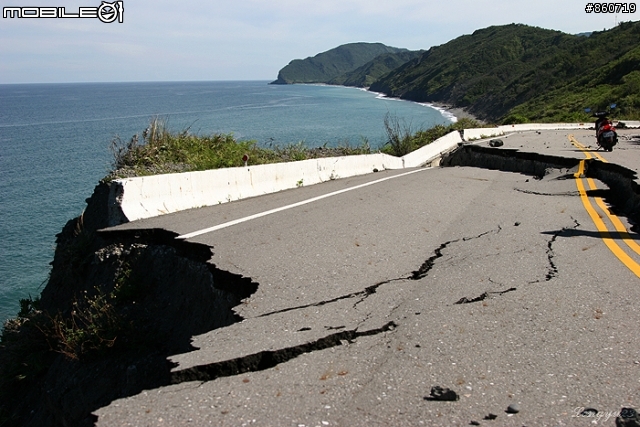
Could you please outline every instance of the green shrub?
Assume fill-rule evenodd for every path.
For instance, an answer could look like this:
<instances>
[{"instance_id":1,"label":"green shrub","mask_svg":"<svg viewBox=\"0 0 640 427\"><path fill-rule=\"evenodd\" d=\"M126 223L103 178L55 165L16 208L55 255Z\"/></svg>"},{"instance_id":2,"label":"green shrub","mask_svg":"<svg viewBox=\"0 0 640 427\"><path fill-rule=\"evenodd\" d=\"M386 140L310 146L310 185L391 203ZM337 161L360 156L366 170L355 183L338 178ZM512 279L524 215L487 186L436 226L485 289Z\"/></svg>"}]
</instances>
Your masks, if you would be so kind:
<instances>
[{"instance_id":1,"label":"green shrub","mask_svg":"<svg viewBox=\"0 0 640 427\"><path fill-rule=\"evenodd\" d=\"M387 141L381 150L384 153L400 157L405 155L434 141L444 136L453 131L458 131L467 128L475 128L482 126L474 120L466 118L461 119L454 123L446 126L442 125L436 125L428 129L424 130L413 131L410 125L400 121L397 117L387 114L384 120L384 124L387 135Z\"/></svg>"},{"instance_id":2,"label":"green shrub","mask_svg":"<svg viewBox=\"0 0 640 427\"><path fill-rule=\"evenodd\" d=\"M522 115L518 114L511 114L505 118L502 123L505 125L517 124L528 123L529 121L527 118Z\"/></svg>"},{"instance_id":3,"label":"green shrub","mask_svg":"<svg viewBox=\"0 0 640 427\"><path fill-rule=\"evenodd\" d=\"M179 133L174 133L168 130L166 120L154 118L147 129L142 134L142 139L136 134L127 143L117 136L112 139L110 146L113 156L113 171L105 180L124 177L213 169L244 166L243 155L249 156L247 165L251 165L302 160L333 155L369 154L371 150L367 140L363 139L360 145L353 147L346 143L336 147L309 148L303 141L286 145L282 147L265 148L259 147L255 141L239 141L231 134L218 134L199 136L189 133L188 129Z\"/></svg>"},{"instance_id":4,"label":"green shrub","mask_svg":"<svg viewBox=\"0 0 640 427\"><path fill-rule=\"evenodd\" d=\"M92 297L86 297L81 300L73 302L73 308L70 316L66 317L58 314L50 318L50 331L47 335L56 342L54 349L71 359L79 359L96 352L100 352L112 347L121 331L123 326L121 316L117 314L113 304L105 295L99 294Z\"/></svg>"}]
</instances>

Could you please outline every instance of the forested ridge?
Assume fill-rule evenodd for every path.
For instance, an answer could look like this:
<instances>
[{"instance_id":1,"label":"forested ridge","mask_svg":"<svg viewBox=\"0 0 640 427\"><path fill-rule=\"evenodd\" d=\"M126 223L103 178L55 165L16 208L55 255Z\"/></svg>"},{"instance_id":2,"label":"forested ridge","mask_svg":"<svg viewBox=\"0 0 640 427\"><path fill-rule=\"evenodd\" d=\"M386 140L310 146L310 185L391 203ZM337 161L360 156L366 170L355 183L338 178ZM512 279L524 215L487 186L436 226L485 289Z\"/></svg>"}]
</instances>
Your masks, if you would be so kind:
<instances>
[{"instance_id":1,"label":"forested ridge","mask_svg":"<svg viewBox=\"0 0 640 427\"><path fill-rule=\"evenodd\" d=\"M583 108L603 108L611 103L617 103L617 117L629 119L640 119L640 22L624 22L610 30L577 35L520 24L514 24L484 28L424 51L385 52L365 63L320 82L324 83L366 87L389 96L422 102L437 102L464 108L481 119L499 123L515 123L531 121L580 121L589 119Z\"/></svg>"}]
</instances>

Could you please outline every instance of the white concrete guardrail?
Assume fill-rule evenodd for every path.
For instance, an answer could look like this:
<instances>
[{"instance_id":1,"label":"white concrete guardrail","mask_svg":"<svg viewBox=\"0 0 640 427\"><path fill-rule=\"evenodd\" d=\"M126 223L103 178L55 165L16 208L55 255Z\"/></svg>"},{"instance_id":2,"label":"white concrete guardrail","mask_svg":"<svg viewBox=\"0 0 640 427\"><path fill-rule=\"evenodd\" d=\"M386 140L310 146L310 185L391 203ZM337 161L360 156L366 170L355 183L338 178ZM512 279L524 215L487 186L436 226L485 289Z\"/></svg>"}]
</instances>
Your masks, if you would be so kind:
<instances>
[{"instance_id":1,"label":"white concrete guardrail","mask_svg":"<svg viewBox=\"0 0 640 427\"><path fill-rule=\"evenodd\" d=\"M396 169L438 165L442 155L456 148L459 143L503 135L508 132L555 129L576 129L593 127L591 123L559 123L555 124L522 124L501 126L494 128L466 129L461 132L454 131L419 149L400 158L381 153L316 159L292 162L149 176L113 180L110 191L110 224L116 225L124 221L133 221L188 209L214 205L303 186L311 185L330 180L371 173L377 170Z\"/></svg>"}]
</instances>

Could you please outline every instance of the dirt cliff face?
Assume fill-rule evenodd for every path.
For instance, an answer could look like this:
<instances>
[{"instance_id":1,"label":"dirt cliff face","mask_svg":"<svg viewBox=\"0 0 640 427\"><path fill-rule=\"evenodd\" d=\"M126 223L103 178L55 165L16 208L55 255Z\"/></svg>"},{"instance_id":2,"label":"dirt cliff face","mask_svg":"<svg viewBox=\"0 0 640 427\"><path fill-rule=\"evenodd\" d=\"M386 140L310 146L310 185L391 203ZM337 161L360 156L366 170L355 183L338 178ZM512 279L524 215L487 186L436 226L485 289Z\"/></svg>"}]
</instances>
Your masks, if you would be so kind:
<instances>
[{"instance_id":1,"label":"dirt cliff face","mask_svg":"<svg viewBox=\"0 0 640 427\"><path fill-rule=\"evenodd\" d=\"M118 398L169 383L171 367L166 356L192 350L190 339L194 335L239 321L232 308L256 290L257 285L250 280L221 271L207 262L213 253L208 246L175 240L175 235L162 230L143 230L135 233L99 231L108 225L107 205L109 184L100 184L96 188L83 215L68 222L59 234L50 278L39 299L23 301L20 316L4 325L0 352L0 424L22 426L93 425L92 411Z\"/></svg>"}]
</instances>

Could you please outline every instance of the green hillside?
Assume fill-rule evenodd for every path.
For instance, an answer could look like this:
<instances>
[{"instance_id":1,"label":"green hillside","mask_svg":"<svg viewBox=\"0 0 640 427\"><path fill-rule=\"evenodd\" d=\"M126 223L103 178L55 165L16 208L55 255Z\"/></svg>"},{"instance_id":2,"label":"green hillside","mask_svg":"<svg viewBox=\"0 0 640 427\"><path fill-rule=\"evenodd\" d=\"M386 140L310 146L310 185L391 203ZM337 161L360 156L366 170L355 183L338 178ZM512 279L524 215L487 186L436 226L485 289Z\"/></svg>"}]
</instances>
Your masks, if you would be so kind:
<instances>
[{"instance_id":1,"label":"green hillside","mask_svg":"<svg viewBox=\"0 0 640 427\"><path fill-rule=\"evenodd\" d=\"M598 67L562 87L543 94L513 108L505 118L506 123L516 123L526 121L582 121L591 119L583 111L586 106L599 111L612 103L616 103L617 107L614 114L615 118L640 119L640 45L602 67Z\"/></svg>"},{"instance_id":2,"label":"green hillside","mask_svg":"<svg viewBox=\"0 0 640 427\"><path fill-rule=\"evenodd\" d=\"M295 59L279 71L278 78L270 84L318 83L327 83L338 76L351 71L367 63L382 54L403 52L407 50L390 47L380 43L349 43L305 59Z\"/></svg>"},{"instance_id":3,"label":"green hillside","mask_svg":"<svg viewBox=\"0 0 640 427\"><path fill-rule=\"evenodd\" d=\"M424 51L405 51L401 52L381 54L365 64L352 71L340 75L334 78L327 83L331 84L358 87L368 87L378 79L407 62L420 56Z\"/></svg>"},{"instance_id":4,"label":"green hillside","mask_svg":"<svg viewBox=\"0 0 640 427\"><path fill-rule=\"evenodd\" d=\"M370 89L389 95L417 101L441 102L465 108L482 119L497 121L547 120L551 118L571 117L585 106L597 107L610 102L618 102L619 114L628 118L637 118L640 98L637 88L639 76L637 48L640 44L640 22L628 22L620 25L609 31L595 32L588 37L571 35L556 31L518 24L485 28L430 49L418 58L408 62L373 83Z\"/></svg>"}]
</instances>

